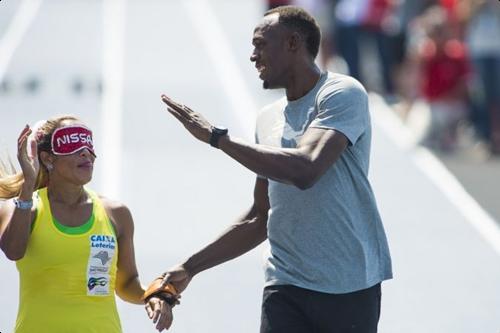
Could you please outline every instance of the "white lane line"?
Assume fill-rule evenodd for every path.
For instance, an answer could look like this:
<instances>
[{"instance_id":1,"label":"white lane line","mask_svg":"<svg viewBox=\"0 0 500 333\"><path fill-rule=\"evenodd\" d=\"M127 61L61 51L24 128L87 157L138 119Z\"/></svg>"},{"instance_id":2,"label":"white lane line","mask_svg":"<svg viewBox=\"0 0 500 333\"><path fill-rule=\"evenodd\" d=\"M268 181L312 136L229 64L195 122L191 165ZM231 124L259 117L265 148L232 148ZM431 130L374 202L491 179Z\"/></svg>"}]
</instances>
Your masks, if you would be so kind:
<instances>
[{"instance_id":1,"label":"white lane line","mask_svg":"<svg viewBox=\"0 0 500 333\"><path fill-rule=\"evenodd\" d=\"M123 107L122 103L123 95L123 79L124 63L125 41L125 0L105 0L103 4L103 61L102 65L103 77L103 92L101 104L102 111L101 120L102 146L99 163L102 167L101 191L107 196L116 199L120 199L120 183L122 159L122 117Z\"/></svg>"},{"instance_id":2,"label":"white lane line","mask_svg":"<svg viewBox=\"0 0 500 333\"><path fill-rule=\"evenodd\" d=\"M254 100L250 94L236 61L230 44L212 9L207 0L185 0L181 2L185 7L189 16L191 23L200 37L214 67L227 99L232 107L231 113L235 114L240 126L239 130L243 133L244 138L252 142L254 137L253 127L255 123L255 117L257 109Z\"/></svg>"},{"instance_id":3,"label":"white lane line","mask_svg":"<svg viewBox=\"0 0 500 333\"><path fill-rule=\"evenodd\" d=\"M421 147L415 147L415 141L408 129L403 124L399 118L395 115L383 101L381 97L373 94L370 94L370 102L377 106L372 109L373 118L376 123L401 149L409 151L416 165L442 192L471 225L496 252L500 257L500 228L498 224L478 203L464 188L460 183L440 161L428 149Z\"/></svg>"},{"instance_id":4,"label":"white lane line","mask_svg":"<svg viewBox=\"0 0 500 333\"><path fill-rule=\"evenodd\" d=\"M19 6L6 32L0 42L0 83L3 81L6 71L14 53L35 18L43 0L24 0Z\"/></svg>"}]
</instances>

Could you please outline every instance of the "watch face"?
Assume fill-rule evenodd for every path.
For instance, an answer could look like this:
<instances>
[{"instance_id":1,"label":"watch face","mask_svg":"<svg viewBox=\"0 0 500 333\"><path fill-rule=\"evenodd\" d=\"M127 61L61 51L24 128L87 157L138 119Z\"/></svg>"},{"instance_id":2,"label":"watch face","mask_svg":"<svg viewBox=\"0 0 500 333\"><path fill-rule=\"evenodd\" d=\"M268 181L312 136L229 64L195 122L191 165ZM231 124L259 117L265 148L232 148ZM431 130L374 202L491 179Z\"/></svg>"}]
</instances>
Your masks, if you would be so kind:
<instances>
[{"instance_id":1,"label":"watch face","mask_svg":"<svg viewBox=\"0 0 500 333\"><path fill-rule=\"evenodd\" d=\"M213 129L214 132L220 135L224 135L228 133L228 129L224 127L220 126L214 126Z\"/></svg>"},{"instance_id":2,"label":"watch face","mask_svg":"<svg viewBox=\"0 0 500 333\"><path fill-rule=\"evenodd\" d=\"M227 135L228 131L228 129L224 127L213 126L212 129L212 134L209 141L210 145L216 148L218 148L218 142L220 138L221 137Z\"/></svg>"}]
</instances>

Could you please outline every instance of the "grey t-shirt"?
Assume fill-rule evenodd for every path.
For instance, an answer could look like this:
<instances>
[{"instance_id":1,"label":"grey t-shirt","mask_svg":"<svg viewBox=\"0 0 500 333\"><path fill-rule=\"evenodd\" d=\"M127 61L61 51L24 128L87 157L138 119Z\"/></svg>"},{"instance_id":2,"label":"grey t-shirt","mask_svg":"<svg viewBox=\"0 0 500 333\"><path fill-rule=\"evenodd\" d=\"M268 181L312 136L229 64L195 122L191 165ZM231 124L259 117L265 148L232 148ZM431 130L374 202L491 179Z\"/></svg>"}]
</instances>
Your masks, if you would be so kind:
<instances>
[{"instance_id":1,"label":"grey t-shirt","mask_svg":"<svg viewBox=\"0 0 500 333\"><path fill-rule=\"evenodd\" d=\"M343 133L350 143L340 157L312 187L306 190L301 190L294 186L270 180L268 190L270 205L268 224L269 251L266 255L265 269L266 285L278 285L287 284L327 293L345 293L367 288L392 277L391 262L388 245L382 223L368 178L371 137L371 128L367 94L362 85L351 77L327 72L322 74L314 88L299 100L289 101L283 98L264 108L258 116L256 130L256 143L278 147L294 148L308 127L331 129Z\"/></svg>"}]
</instances>

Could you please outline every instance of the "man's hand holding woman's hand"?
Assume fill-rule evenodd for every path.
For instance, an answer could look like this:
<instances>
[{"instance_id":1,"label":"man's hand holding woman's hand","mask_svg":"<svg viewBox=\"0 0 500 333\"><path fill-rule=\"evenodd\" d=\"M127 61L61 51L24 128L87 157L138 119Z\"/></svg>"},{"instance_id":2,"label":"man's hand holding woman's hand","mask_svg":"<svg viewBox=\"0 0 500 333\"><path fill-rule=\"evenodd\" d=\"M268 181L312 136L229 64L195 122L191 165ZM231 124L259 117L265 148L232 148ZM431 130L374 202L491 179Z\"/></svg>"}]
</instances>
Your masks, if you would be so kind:
<instances>
[{"instance_id":1,"label":"man's hand holding woman's hand","mask_svg":"<svg viewBox=\"0 0 500 333\"><path fill-rule=\"evenodd\" d=\"M172 285L162 286L162 278L157 278L149 286L143 296L146 311L149 317L156 325L156 329L160 332L165 329L169 329L173 320L172 308L180 302L178 300L180 296Z\"/></svg>"},{"instance_id":2,"label":"man's hand holding woman's hand","mask_svg":"<svg viewBox=\"0 0 500 333\"><path fill-rule=\"evenodd\" d=\"M192 278L192 276L184 266L180 265L171 269L163 274L162 277L155 279L148 288L144 296L146 304L146 310L150 319L156 324L156 328L160 331L170 328L173 320L172 308L177 304L179 304L180 293L185 290Z\"/></svg>"}]
</instances>

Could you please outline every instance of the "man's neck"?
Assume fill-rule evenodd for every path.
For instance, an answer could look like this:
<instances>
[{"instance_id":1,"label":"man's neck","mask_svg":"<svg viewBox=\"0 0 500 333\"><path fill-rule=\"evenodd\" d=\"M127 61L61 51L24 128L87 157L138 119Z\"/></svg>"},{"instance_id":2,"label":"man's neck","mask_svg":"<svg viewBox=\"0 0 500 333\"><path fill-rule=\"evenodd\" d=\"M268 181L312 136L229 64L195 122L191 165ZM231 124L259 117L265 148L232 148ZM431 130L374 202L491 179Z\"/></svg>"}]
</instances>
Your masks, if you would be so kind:
<instances>
[{"instance_id":1,"label":"man's neck","mask_svg":"<svg viewBox=\"0 0 500 333\"><path fill-rule=\"evenodd\" d=\"M321 75L320 69L314 64L304 67L299 70L293 72L291 76L289 85L285 88L288 101L293 101L298 99L306 95L310 90L314 88L319 79Z\"/></svg>"}]
</instances>

